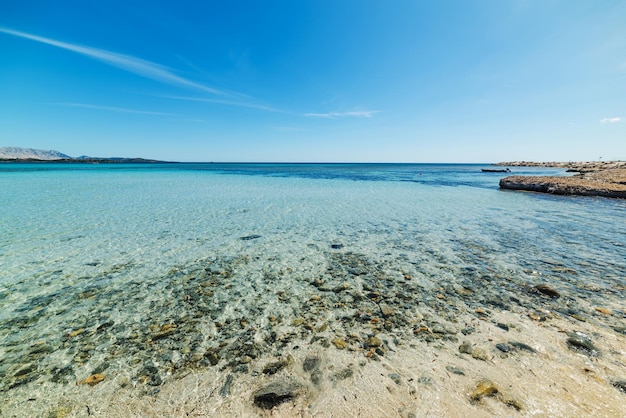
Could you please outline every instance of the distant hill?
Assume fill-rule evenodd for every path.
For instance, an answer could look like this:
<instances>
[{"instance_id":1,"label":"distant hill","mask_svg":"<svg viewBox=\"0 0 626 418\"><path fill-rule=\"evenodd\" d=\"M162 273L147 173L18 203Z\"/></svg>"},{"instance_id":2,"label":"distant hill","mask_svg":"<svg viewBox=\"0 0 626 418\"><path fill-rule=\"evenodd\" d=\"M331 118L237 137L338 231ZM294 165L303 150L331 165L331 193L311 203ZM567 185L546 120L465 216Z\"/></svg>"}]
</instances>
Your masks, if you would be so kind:
<instances>
[{"instance_id":1,"label":"distant hill","mask_svg":"<svg viewBox=\"0 0 626 418\"><path fill-rule=\"evenodd\" d=\"M71 159L72 157L57 151L51 150L41 150L29 148L11 147L0 147L0 159L18 159L20 160L25 159L42 160L47 161L52 160Z\"/></svg>"},{"instance_id":2,"label":"distant hill","mask_svg":"<svg viewBox=\"0 0 626 418\"><path fill-rule=\"evenodd\" d=\"M128 158L110 157L106 158L98 157L82 156L74 158L60 152L52 150L41 150L28 148L12 147L0 147L0 161L11 162L58 162L81 163L159 163L164 161L153 160L140 158Z\"/></svg>"}]
</instances>

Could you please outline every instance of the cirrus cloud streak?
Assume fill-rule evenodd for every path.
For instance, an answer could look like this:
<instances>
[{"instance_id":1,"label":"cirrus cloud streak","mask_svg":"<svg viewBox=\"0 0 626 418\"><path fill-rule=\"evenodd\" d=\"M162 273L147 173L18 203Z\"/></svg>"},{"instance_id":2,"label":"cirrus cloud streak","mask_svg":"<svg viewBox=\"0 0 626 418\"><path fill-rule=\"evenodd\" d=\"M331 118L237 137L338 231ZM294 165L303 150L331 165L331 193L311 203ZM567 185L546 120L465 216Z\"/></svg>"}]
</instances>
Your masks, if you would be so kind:
<instances>
[{"instance_id":1,"label":"cirrus cloud streak","mask_svg":"<svg viewBox=\"0 0 626 418\"><path fill-rule=\"evenodd\" d=\"M335 119L339 118L352 117L371 118L375 114L380 112L378 111L354 111L350 112L340 112L318 113L307 113L303 116L309 117L320 118Z\"/></svg>"},{"instance_id":2,"label":"cirrus cloud streak","mask_svg":"<svg viewBox=\"0 0 626 418\"><path fill-rule=\"evenodd\" d=\"M0 32L22 38L50 45L77 53L100 61L104 63L142 77L168 84L191 88L220 96L230 96L247 97L245 94L230 92L209 87L177 75L164 66L156 63L138 58L132 56L99 49L63 42L56 40L23 32L0 27Z\"/></svg>"}]
</instances>

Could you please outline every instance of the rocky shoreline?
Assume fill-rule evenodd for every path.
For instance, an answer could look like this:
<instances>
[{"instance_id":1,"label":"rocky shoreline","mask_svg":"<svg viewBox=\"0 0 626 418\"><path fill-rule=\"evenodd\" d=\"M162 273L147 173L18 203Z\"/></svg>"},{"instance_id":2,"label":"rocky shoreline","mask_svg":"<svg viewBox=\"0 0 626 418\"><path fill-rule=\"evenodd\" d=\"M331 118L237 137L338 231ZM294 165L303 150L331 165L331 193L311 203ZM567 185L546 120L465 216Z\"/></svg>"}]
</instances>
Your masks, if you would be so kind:
<instances>
[{"instance_id":1,"label":"rocky shoreline","mask_svg":"<svg viewBox=\"0 0 626 418\"><path fill-rule=\"evenodd\" d=\"M626 161L601 161L579 162L540 162L518 161L511 162L503 162L492 164L495 166L522 167L533 167L556 168L564 168L572 172L580 172L599 171L613 169L626 168Z\"/></svg>"},{"instance_id":2,"label":"rocky shoreline","mask_svg":"<svg viewBox=\"0 0 626 418\"><path fill-rule=\"evenodd\" d=\"M570 172L580 173L570 177L560 176L509 176L500 180L499 185L501 189L528 191L561 195L591 196L626 199L626 162L620 161L612 161L610 162L582 162L574 163L570 162L564 163L551 162L541 163L519 162L498 163L499 166L518 166L566 168Z\"/></svg>"}]
</instances>

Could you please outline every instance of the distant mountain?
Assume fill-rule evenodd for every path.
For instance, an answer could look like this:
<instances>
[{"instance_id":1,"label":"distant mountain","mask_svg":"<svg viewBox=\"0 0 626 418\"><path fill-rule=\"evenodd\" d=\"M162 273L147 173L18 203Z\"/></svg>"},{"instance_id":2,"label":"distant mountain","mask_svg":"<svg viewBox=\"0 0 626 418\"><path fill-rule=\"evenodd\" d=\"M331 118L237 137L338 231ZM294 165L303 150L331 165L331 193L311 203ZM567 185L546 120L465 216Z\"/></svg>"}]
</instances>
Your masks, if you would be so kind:
<instances>
[{"instance_id":1,"label":"distant mountain","mask_svg":"<svg viewBox=\"0 0 626 418\"><path fill-rule=\"evenodd\" d=\"M29 148L11 147L0 147L0 159L21 159L46 160L46 161L50 160L71 159L72 157L54 150L41 150Z\"/></svg>"},{"instance_id":2,"label":"distant mountain","mask_svg":"<svg viewBox=\"0 0 626 418\"><path fill-rule=\"evenodd\" d=\"M79 163L156 163L164 161L137 158L126 158L112 157L108 158L84 156L74 158L54 150L43 150L15 147L0 147L0 161L13 162L35 162L39 161Z\"/></svg>"}]
</instances>

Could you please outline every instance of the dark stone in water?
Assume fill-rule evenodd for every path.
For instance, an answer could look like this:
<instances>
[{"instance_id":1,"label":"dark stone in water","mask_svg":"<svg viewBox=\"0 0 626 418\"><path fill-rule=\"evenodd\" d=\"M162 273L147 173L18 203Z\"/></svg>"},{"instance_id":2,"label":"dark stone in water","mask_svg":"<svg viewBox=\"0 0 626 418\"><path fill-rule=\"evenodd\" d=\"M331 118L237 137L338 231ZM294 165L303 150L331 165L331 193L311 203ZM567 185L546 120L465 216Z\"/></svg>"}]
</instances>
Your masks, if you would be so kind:
<instances>
[{"instance_id":1,"label":"dark stone in water","mask_svg":"<svg viewBox=\"0 0 626 418\"><path fill-rule=\"evenodd\" d=\"M261 388L255 392L253 397L255 405L264 409L270 409L282 403L296 398L300 393L302 389L301 385L294 381L280 380L271 383Z\"/></svg>"},{"instance_id":2,"label":"dark stone in water","mask_svg":"<svg viewBox=\"0 0 626 418\"><path fill-rule=\"evenodd\" d=\"M535 353L537 352L535 349L528 345L524 343L513 341L509 341L508 344L518 349L526 351L531 353Z\"/></svg>"},{"instance_id":3,"label":"dark stone in water","mask_svg":"<svg viewBox=\"0 0 626 418\"><path fill-rule=\"evenodd\" d=\"M214 366L218 364L220 360L220 356L219 352L215 349L209 349L204 355L205 358L209 361L212 366Z\"/></svg>"},{"instance_id":4,"label":"dark stone in water","mask_svg":"<svg viewBox=\"0 0 626 418\"><path fill-rule=\"evenodd\" d=\"M509 331L509 326L505 324L501 323L497 323L496 325L497 327L502 329L506 331Z\"/></svg>"},{"instance_id":5,"label":"dark stone in water","mask_svg":"<svg viewBox=\"0 0 626 418\"><path fill-rule=\"evenodd\" d=\"M162 381L161 376L160 378L158 369L154 366L148 364L139 374L140 378L147 384L151 386L157 386L161 385Z\"/></svg>"},{"instance_id":6,"label":"dark stone in water","mask_svg":"<svg viewBox=\"0 0 626 418\"><path fill-rule=\"evenodd\" d=\"M510 350L511 349L510 346L504 343L498 343L500 344L496 344L496 348L497 348L501 351L505 353L508 353Z\"/></svg>"},{"instance_id":7,"label":"dark stone in water","mask_svg":"<svg viewBox=\"0 0 626 418\"><path fill-rule=\"evenodd\" d=\"M100 324L97 328L97 332L103 331L104 330L114 325L115 324L114 321L107 321L107 322Z\"/></svg>"},{"instance_id":8,"label":"dark stone in water","mask_svg":"<svg viewBox=\"0 0 626 418\"><path fill-rule=\"evenodd\" d=\"M233 374L228 374L225 379L224 383L220 391L220 395L223 397L227 397L230 393L231 388L234 378Z\"/></svg>"},{"instance_id":9,"label":"dark stone in water","mask_svg":"<svg viewBox=\"0 0 626 418\"><path fill-rule=\"evenodd\" d=\"M343 248L343 244L331 244L331 248L334 249L339 249Z\"/></svg>"},{"instance_id":10,"label":"dark stone in water","mask_svg":"<svg viewBox=\"0 0 626 418\"><path fill-rule=\"evenodd\" d=\"M349 368L346 368L338 372L334 375L335 378L339 380L344 380L348 378L353 376L353 370Z\"/></svg>"},{"instance_id":11,"label":"dark stone in water","mask_svg":"<svg viewBox=\"0 0 626 418\"><path fill-rule=\"evenodd\" d=\"M552 298L556 298L560 297L560 293L554 288L551 286L547 284L538 284L533 287L534 291L542 294Z\"/></svg>"},{"instance_id":12,"label":"dark stone in water","mask_svg":"<svg viewBox=\"0 0 626 418\"><path fill-rule=\"evenodd\" d=\"M257 239L261 237L260 235L257 235L253 234L255 235L250 235L238 238L241 240L245 240L244 241L250 240Z\"/></svg>"},{"instance_id":13,"label":"dark stone in water","mask_svg":"<svg viewBox=\"0 0 626 418\"><path fill-rule=\"evenodd\" d=\"M511 309L509 305L499 300L487 300L485 303L500 309L505 310L509 310Z\"/></svg>"},{"instance_id":14,"label":"dark stone in water","mask_svg":"<svg viewBox=\"0 0 626 418\"><path fill-rule=\"evenodd\" d=\"M280 360L280 361L273 362L268 364L264 367L263 372L264 374L271 375L275 374L289 364L288 361L284 360Z\"/></svg>"},{"instance_id":15,"label":"dark stone in water","mask_svg":"<svg viewBox=\"0 0 626 418\"><path fill-rule=\"evenodd\" d=\"M600 357L600 351L591 341L586 335L578 333L567 333L568 337L566 342L570 350L580 352L589 356L596 357Z\"/></svg>"},{"instance_id":16,"label":"dark stone in water","mask_svg":"<svg viewBox=\"0 0 626 418\"><path fill-rule=\"evenodd\" d=\"M30 364L21 368L17 371L14 373L14 377L21 378L37 370L36 366L32 364Z\"/></svg>"},{"instance_id":17,"label":"dark stone in water","mask_svg":"<svg viewBox=\"0 0 626 418\"><path fill-rule=\"evenodd\" d=\"M392 373L388 375L397 385L400 385L401 383L401 377L399 374L395 373Z\"/></svg>"},{"instance_id":18,"label":"dark stone in water","mask_svg":"<svg viewBox=\"0 0 626 418\"><path fill-rule=\"evenodd\" d=\"M613 381L612 384L615 387L619 390L624 393L626 393L626 380L620 380L616 381Z\"/></svg>"},{"instance_id":19,"label":"dark stone in water","mask_svg":"<svg viewBox=\"0 0 626 418\"><path fill-rule=\"evenodd\" d=\"M417 379L418 383L425 385L430 386L434 385L434 379L431 377L427 375L423 375Z\"/></svg>"},{"instance_id":20,"label":"dark stone in water","mask_svg":"<svg viewBox=\"0 0 626 418\"><path fill-rule=\"evenodd\" d=\"M454 374L459 375L465 375L464 371L460 368L456 366L448 365L447 367L446 365L446 370L447 370Z\"/></svg>"},{"instance_id":21,"label":"dark stone in water","mask_svg":"<svg viewBox=\"0 0 626 418\"><path fill-rule=\"evenodd\" d=\"M625 334L626 336L626 327L622 326L617 326L612 328L617 332L621 334Z\"/></svg>"},{"instance_id":22,"label":"dark stone in water","mask_svg":"<svg viewBox=\"0 0 626 418\"><path fill-rule=\"evenodd\" d=\"M472 354L473 350L472 344L466 341L459 346L459 352L467 354Z\"/></svg>"},{"instance_id":23,"label":"dark stone in water","mask_svg":"<svg viewBox=\"0 0 626 418\"><path fill-rule=\"evenodd\" d=\"M91 375L100 374L101 374L109 368L110 364L108 361L103 361L105 362L100 363L96 368L92 370Z\"/></svg>"},{"instance_id":24,"label":"dark stone in water","mask_svg":"<svg viewBox=\"0 0 626 418\"><path fill-rule=\"evenodd\" d=\"M60 368L60 369L56 367L52 368L51 371L52 376L50 380L55 383L67 383L73 380L75 380L75 376L72 365L69 364Z\"/></svg>"},{"instance_id":25,"label":"dark stone in water","mask_svg":"<svg viewBox=\"0 0 626 418\"><path fill-rule=\"evenodd\" d=\"M236 373L241 373L246 374L249 372L249 368L247 364L241 364L231 369Z\"/></svg>"},{"instance_id":26,"label":"dark stone in water","mask_svg":"<svg viewBox=\"0 0 626 418\"><path fill-rule=\"evenodd\" d=\"M303 366L303 370L306 372L312 372L318 369L320 365L321 361L319 357L315 356L307 356L304 361Z\"/></svg>"},{"instance_id":27,"label":"dark stone in water","mask_svg":"<svg viewBox=\"0 0 626 418\"><path fill-rule=\"evenodd\" d=\"M461 330L462 334L464 335L468 335L473 333L474 331L475 333L475 328L473 327L469 327Z\"/></svg>"}]
</instances>

